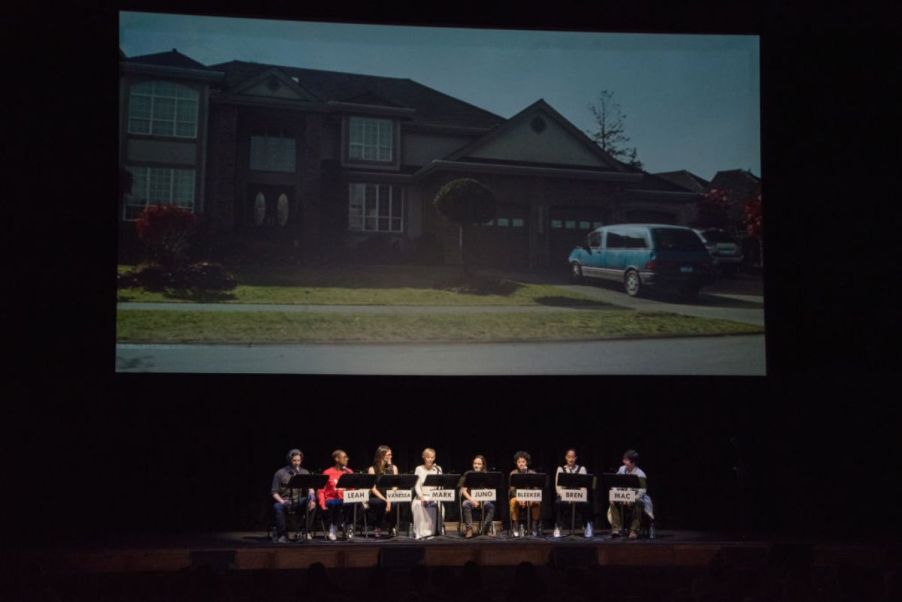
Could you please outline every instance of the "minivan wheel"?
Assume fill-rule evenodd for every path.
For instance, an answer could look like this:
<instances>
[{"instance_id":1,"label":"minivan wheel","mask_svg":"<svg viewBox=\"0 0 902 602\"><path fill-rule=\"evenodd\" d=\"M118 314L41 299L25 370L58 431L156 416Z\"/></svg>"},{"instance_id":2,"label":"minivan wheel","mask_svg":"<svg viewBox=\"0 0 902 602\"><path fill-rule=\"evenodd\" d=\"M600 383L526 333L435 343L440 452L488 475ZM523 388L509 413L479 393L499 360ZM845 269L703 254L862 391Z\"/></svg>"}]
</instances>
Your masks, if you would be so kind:
<instances>
[{"instance_id":1,"label":"minivan wheel","mask_svg":"<svg viewBox=\"0 0 902 602\"><path fill-rule=\"evenodd\" d=\"M624 285L625 291L629 296L634 297L638 296L641 288L641 281L638 272L634 270L630 270L625 274Z\"/></svg>"},{"instance_id":2,"label":"minivan wheel","mask_svg":"<svg viewBox=\"0 0 902 602\"><path fill-rule=\"evenodd\" d=\"M575 283L579 283L583 281L583 276L580 264L576 262L572 262L570 271L571 281Z\"/></svg>"}]
</instances>

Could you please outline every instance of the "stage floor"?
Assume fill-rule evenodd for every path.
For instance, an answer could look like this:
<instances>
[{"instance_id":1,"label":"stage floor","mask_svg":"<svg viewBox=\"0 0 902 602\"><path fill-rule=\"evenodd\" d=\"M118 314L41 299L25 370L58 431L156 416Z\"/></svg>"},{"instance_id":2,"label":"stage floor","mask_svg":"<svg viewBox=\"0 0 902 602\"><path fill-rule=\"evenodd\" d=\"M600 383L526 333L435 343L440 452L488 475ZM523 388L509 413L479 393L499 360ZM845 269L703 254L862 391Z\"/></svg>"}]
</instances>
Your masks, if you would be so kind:
<instances>
[{"instance_id":1,"label":"stage floor","mask_svg":"<svg viewBox=\"0 0 902 602\"><path fill-rule=\"evenodd\" d=\"M404 537L374 539L358 536L349 541L330 541L319 538L309 541L275 544L262 532L235 532L106 536L100 539L18 551L38 562L48 572L61 574L82 573L153 572L179 571L204 564L231 570L302 570L317 562L334 569L382 566L460 566L471 560L482 566L514 566L524 561L543 566L582 565L637 567L706 567L719 554L755 564L765 562L775 547L810 547L813 563L818 566L851 565L892 569L902 568L902 547L897 543L858 543L766 538L739 538L722 534L693 531L659 530L655 539L612 538L606 532L589 539L577 536L552 539L549 534L544 537L512 538L506 535L465 539L456 534L422 540Z\"/></svg>"}]
</instances>

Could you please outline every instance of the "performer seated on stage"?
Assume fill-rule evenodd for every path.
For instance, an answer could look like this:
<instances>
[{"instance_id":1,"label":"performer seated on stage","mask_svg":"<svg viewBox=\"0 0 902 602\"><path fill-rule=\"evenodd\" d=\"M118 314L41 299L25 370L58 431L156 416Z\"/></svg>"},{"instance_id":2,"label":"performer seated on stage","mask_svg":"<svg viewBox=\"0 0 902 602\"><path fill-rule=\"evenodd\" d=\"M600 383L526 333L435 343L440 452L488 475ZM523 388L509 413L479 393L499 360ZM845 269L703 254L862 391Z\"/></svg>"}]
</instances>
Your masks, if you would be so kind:
<instances>
[{"instance_id":1,"label":"performer seated on stage","mask_svg":"<svg viewBox=\"0 0 902 602\"><path fill-rule=\"evenodd\" d=\"M387 521L391 515L392 505L378 488L374 486L371 490L371 496L368 503L368 509L374 529L375 538L381 537L382 529L386 527ZM382 445L377 448L372 465L368 469L368 473L380 476L384 474L398 475L398 468L392 464L392 451L388 446Z\"/></svg>"},{"instance_id":2,"label":"performer seated on stage","mask_svg":"<svg viewBox=\"0 0 902 602\"><path fill-rule=\"evenodd\" d=\"M645 492L637 501L637 507L633 510L629 531L629 539L637 539L640 526L640 521L643 511L652 521L654 520L652 499ZM622 465L618 470L616 474L626 474L635 475L640 478L644 489L647 476L637 465L639 454L634 450L628 450L623 454ZM622 513L619 504L609 504L608 519L612 527L612 536L619 537L622 529Z\"/></svg>"},{"instance_id":3,"label":"performer seated on stage","mask_svg":"<svg viewBox=\"0 0 902 602\"><path fill-rule=\"evenodd\" d=\"M328 517L329 524L328 539L336 541L336 528L337 524L346 525L346 510L343 499L344 489L337 488L338 481L342 475L354 473L347 465L349 458L345 451L337 448L332 454L333 466L323 471L329 478L324 488L319 490L318 495L319 506ZM352 537L353 526L345 527L346 538Z\"/></svg>"},{"instance_id":4,"label":"performer seated on stage","mask_svg":"<svg viewBox=\"0 0 902 602\"><path fill-rule=\"evenodd\" d=\"M287 543L287 533L286 512L291 511L304 511L307 537L310 538L311 513L315 506L314 490L310 489L301 497L301 490L287 488L287 486L292 477L298 474L310 474L307 470L300 467L303 460L303 453L298 449L291 449L287 455L288 465L276 471L273 477L271 489L271 495L274 502L273 507L275 519L275 532L273 538L276 543Z\"/></svg>"},{"instance_id":5,"label":"performer seated on stage","mask_svg":"<svg viewBox=\"0 0 902 602\"><path fill-rule=\"evenodd\" d=\"M423 484L427 476L431 474L442 474L442 468L435 464L436 454L435 450L431 448L425 448L422 453L423 465L417 466L414 472L418 478L415 488L415 497L411 502L415 540L435 535L438 512L436 502L431 500L430 495L432 487L425 487Z\"/></svg>"},{"instance_id":6,"label":"performer seated on stage","mask_svg":"<svg viewBox=\"0 0 902 602\"><path fill-rule=\"evenodd\" d=\"M557 467L555 479L555 483L557 483L557 475L561 473L576 474L587 474L586 468L577 464L577 454L575 448L571 448L566 450L564 458L566 462L561 466ZM562 519L562 515L565 511L569 512L571 508L571 503L562 501L562 488L556 485L556 491L557 495L555 505L555 525L553 533L553 537L557 538L561 536L561 530L564 525ZM584 531L584 536L590 539L593 535L593 526L591 520L591 507L590 503L573 503L573 511L579 512L582 518L582 522L585 526Z\"/></svg>"},{"instance_id":7,"label":"performer seated on stage","mask_svg":"<svg viewBox=\"0 0 902 602\"><path fill-rule=\"evenodd\" d=\"M530 531L533 536L538 535L538 524L540 519L541 505L539 502L528 502L518 500L515 496L515 488L511 487L509 491L509 507L512 536L517 537L520 535L518 513L519 508L526 508L528 505L528 512L530 519ZM517 467L509 474L535 474L534 470L528 468L531 458L530 454L524 451L519 451L513 456Z\"/></svg>"},{"instance_id":8,"label":"performer seated on stage","mask_svg":"<svg viewBox=\"0 0 902 602\"><path fill-rule=\"evenodd\" d=\"M482 503L483 511L483 518L479 533L481 535L488 533L494 516L495 506L493 502L489 501L481 502L473 498L470 494L468 488L462 487L460 492L462 500L462 511L465 527L466 527L465 538L472 538L474 535L472 520L473 509L478 508ZM476 455L472 462L472 470L475 472L483 472L487 471L485 458L481 455Z\"/></svg>"}]
</instances>

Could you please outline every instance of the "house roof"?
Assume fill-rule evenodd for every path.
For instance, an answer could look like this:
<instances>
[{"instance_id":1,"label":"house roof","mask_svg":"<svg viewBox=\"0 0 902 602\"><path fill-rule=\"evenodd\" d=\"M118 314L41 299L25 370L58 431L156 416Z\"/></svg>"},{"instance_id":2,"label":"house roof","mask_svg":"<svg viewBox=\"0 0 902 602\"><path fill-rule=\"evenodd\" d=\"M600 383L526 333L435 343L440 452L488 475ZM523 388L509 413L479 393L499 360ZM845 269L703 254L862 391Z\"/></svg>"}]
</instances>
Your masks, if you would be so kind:
<instances>
[{"instance_id":1,"label":"house roof","mask_svg":"<svg viewBox=\"0 0 902 602\"><path fill-rule=\"evenodd\" d=\"M210 66L210 68L227 73L225 81L227 89L233 88L267 70L275 68L296 79L300 86L324 102L336 102L362 104L395 108L414 108L412 119L414 123L488 129L504 122L504 118L409 79L375 76L237 61L232 61Z\"/></svg>"},{"instance_id":2,"label":"house roof","mask_svg":"<svg viewBox=\"0 0 902 602\"><path fill-rule=\"evenodd\" d=\"M750 198L756 195L760 190L761 180L749 171L737 169L733 170L718 171L711 180L710 187L726 190L730 195L741 199Z\"/></svg>"},{"instance_id":3,"label":"house roof","mask_svg":"<svg viewBox=\"0 0 902 602\"><path fill-rule=\"evenodd\" d=\"M451 161L461 160L489 143L502 137L539 112L543 113L552 119L571 135L574 139L597 158L609 171L626 172L631 171L622 163L616 160L603 150L557 111L543 99L539 99L507 120L503 124L489 132L482 137L448 155L445 159Z\"/></svg>"},{"instance_id":4,"label":"house roof","mask_svg":"<svg viewBox=\"0 0 902 602\"><path fill-rule=\"evenodd\" d=\"M133 63L145 65L152 65L164 67L174 67L184 69L211 70L201 63L177 51L174 47L171 51L133 57L124 59L127 63Z\"/></svg>"},{"instance_id":5,"label":"house roof","mask_svg":"<svg viewBox=\"0 0 902 602\"><path fill-rule=\"evenodd\" d=\"M672 183L694 192L703 192L709 187L710 183L702 178L686 170L678 170L680 171L663 172L652 174L657 177L668 181Z\"/></svg>"}]
</instances>

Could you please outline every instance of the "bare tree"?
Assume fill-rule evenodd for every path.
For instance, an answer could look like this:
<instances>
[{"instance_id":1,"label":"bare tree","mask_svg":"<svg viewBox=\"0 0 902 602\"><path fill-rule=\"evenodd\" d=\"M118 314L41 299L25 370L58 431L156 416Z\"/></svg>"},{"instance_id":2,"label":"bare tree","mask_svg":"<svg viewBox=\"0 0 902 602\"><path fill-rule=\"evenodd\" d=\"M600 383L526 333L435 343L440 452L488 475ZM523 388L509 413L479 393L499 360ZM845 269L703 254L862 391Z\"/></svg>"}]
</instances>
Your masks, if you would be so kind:
<instances>
[{"instance_id":1,"label":"bare tree","mask_svg":"<svg viewBox=\"0 0 902 602\"><path fill-rule=\"evenodd\" d=\"M606 152L618 160L637 168L642 168L642 163L638 160L636 148L626 146L630 139L625 133L624 122L627 116L623 113L619 104L613 100L614 92L607 90L601 90L597 103L588 105L588 109L592 114L595 124L594 128L585 132L594 141Z\"/></svg>"}]
</instances>

